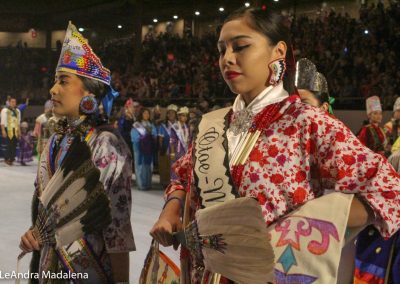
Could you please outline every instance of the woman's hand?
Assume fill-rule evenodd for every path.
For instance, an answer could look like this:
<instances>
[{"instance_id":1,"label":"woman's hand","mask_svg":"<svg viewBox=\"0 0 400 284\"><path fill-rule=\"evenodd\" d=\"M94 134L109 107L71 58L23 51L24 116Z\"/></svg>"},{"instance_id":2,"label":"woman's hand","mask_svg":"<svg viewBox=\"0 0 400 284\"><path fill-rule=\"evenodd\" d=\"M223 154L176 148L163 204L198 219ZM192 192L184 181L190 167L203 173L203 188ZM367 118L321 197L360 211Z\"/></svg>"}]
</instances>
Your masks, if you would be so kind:
<instances>
[{"instance_id":1,"label":"woman's hand","mask_svg":"<svg viewBox=\"0 0 400 284\"><path fill-rule=\"evenodd\" d=\"M26 253L32 252L34 250L40 250L40 245L39 243L34 236L32 230L28 230L24 235L22 235L19 247L20 247L21 250Z\"/></svg>"},{"instance_id":2,"label":"woman's hand","mask_svg":"<svg viewBox=\"0 0 400 284\"><path fill-rule=\"evenodd\" d=\"M185 200L186 196L186 191L179 190L171 194L158 220L154 225L150 232L150 235L163 246L169 246L174 245L174 249L178 249L179 244L173 237L172 233L181 231L183 226L181 219L182 208L181 207L183 203L178 200Z\"/></svg>"},{"instance_id":3,"label":"woman's hand","mask_svg":"<svg viewBox=\"0 0 400 284\"><path fill-rule=\"evenodd\" d=\"M182 230L182 223L179 215L174 216L170 215L171 216L161 216L159 220L155 223L151 231L150 230L150 235L157 241L165 247L169 246L174 245L174 249L177 249L179 245L173 238L172 233L177 232Z\"/></svg>"}]
</instances>

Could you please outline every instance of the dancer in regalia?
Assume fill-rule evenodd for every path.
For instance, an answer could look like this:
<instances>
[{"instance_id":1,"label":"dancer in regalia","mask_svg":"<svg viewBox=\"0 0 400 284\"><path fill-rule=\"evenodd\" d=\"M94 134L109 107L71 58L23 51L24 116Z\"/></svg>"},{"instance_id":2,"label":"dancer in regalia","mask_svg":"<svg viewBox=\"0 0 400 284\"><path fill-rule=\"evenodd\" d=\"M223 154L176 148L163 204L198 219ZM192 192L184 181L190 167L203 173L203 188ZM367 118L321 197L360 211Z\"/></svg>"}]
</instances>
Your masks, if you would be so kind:
<instances>
[{"instance_id":1,"label":"dancer in regalia","mask_svg":"<svg viewBox=\"0 0 400 284\"><path fill-rule=\"evenodd\" d=\"M388 146L388 141L384 129L379 125L382 121L382 109L379 97L375 96L371 96L366 101L366 106L369 123L361 128L357 136L363 144L373 151L384 156L389 156L390 152Z\"/></svg>"},{"instance_id":2,"label":"dancer in regalia","mask_svg":"<svg viewBox=\"0 0 400 284\"><path fill-rule=\"evenodd\" d=\"M88 279L82 279L84 283L129 283L129 252L135 249L130 219L131 211L131 159L130 152L120 135L107 125L111 112L113 99L119 94L112 89L110 71L102 66L100 59L95 55L87 41L78 31L75 26L69 23L59 61L56 70L54 85L50 90L54 113L61 118L58 122L55 131L44 148L41 156L32 205L32 225L21 238L20 247L24 253L33 252L30 271L44 275L62 272L64 276L73 273L87 273ZM51 279L44 277L30 281L42 283L51 283ZM76 279L58 279L57 283L70 283ZM99 105L103 106L104 114L100 114Z\"/></svg>"},{"instance_id":3,"label":"dancer in regalia","mask_svg":"<svg viewBox=\"0 0 400 284\"><path fill-rule=\"evenodd\" d=\"M297 62L296 67L296 79L295 84L302 102L306 103L315 107L321 108L322 110L327 112L333 116L333 112L332 105L335 100L334 98L329 96L328 84L324 75L318 72L315 65L309 59L303 58Z\"/></svg>"},{"instance_id":4,"label":"dancer in regalia","mask_svg":"<svg viewBox=\"0 0 400 284\"><path fill-rule=\"evenodd\" d=\"M371 222L383 237L391 237L400 227L400 215L399 200L400 178L384 157L369 150L342 123L317 109L301 102L294 88L295 66L288 29L283 18L269 10L253 9L241 9L228 16L223 25L218 40L220 70L226 83L237 96L232 108L226 108L203 115L196 138L184 157L177 161L173 166L178 176L166 190L166 203L158 220L151 231L151 235L165 247L174 243L173 233L180 230L194 220L199 209L215 206L238 197L253 197L258 199L266 225L270 231L275 254L275 283L336 283L341 248L346 240L346 230L362 227ZM227 279L210 268L206 269L201 258L192 254L193 248L188 241L189 247L182 248L181 273L181 283L228 283ZM310 211L300 220L293 215L290 222L284 222L294 210L301 210L316 202L323 202L322 206ZM346 209L342 211L343 202L326 202L326 198L340 198L346 201ZM314 239L308 239L305 227L311 232L317 232ZM321 247L313 247L320 242L321 234L327 242ZM322 197L327 188L335 192ZM247 265L246 260L238 258L237 262ZM183 224L180 217L185 203ZM339 218L337 209L343 213ZM333 203L336 210L329 208ZM205 241L199 245L208 245ZM224 227L215 234L220 234Z\"/></svg>"}]
</instances>

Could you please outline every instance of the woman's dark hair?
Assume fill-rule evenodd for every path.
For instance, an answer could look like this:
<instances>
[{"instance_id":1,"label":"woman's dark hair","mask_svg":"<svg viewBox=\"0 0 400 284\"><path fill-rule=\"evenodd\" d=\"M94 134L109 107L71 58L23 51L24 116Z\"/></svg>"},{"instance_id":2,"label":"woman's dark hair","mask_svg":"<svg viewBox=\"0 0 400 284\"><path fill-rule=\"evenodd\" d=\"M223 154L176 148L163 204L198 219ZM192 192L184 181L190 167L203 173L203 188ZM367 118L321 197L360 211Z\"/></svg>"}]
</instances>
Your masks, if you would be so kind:
<instances>
[{"instance_id":1,"label":"woman's dark hair","mask_svg":"<svg viewBox=\"0 0 400 284\"><path fill-rule=\"evenodd\" d=\"M325 103L325 102L329 104L329 100L330 98L328 93L324 92L320 93L322 92L319 92L315 93L316 98L320 101L321 104Z\"/></svg>"},{"instance_id":2,"label":"woman's dark hair","mask_svg":"<svg viewBox=\"0 0 400 284\"><path fill-rule=\"evenodd\" d=\"M287 68L284 77L283 82L285 90L290 94L293 94L295 90L295 64L294 60L288 19L276 13L269 10L264 10L257 8L247 8L243 7L233 12L225 19L224 24L233 20L244 18L248 23L250 27L266 36L272 45L276 45L281 41L285 42L287 46L286 59Z\"/></svg>"},{"instance_id":3,"label":"woman's dark hair","mask_svg":"<svg viewBox=\"0 0 400 284\"><path fill-rule=\"evenodd\" d=\"M103 83L97 80L96 80L81 76L78 76L81 80L84 86L85 90L86 90L95 96L98 101L99 104L104 97L106 95L108 86L107 86Z\"/></svg>"},{"instance_id":4,"label":"woman's dark hair","mask_svg":"<svg viewBox=\"0 0 400 284\"><path fill-rule=\"evenodd\" d=\"M142 108L140 111L139 115L138 116L138 120L140 123L143 119L143 114L146 110L149 114L149 115L151 114L150 109L146 108ZM150 122L150 119L149 120Z\"/></svg>"},{"instance_id":5,"label":"woman's dark hair","mask_svg":"<svg viewBox=\"0 0 400 284\"><path fill-rule=\"evenodd\" d=\"M85 77L81 76L77 76L82 82L85 90L94 95L96 99L99 106L102 102L102 100L106 95L108 90L108 86L100 81ZM108 120L107 114L103 113L103 114L96 117L91 117L91 120L92 118L94 124L99 125L105 124L109 121Z\"/></svg>"},{"instance_id":6,"label":"woman's dark hair","mask_svg":"<svg viewBox=\"0 0 400 284\"><path fill-rule=\"evenodd\" d=\"M176 111L170 109L170 111L169 109L166 113L165 121L163 122L167 125L168 125L168 121L169 121L168 117L168 113L170 112L174 112L175 114L175 120L177 120L178 116Z\"/></svg>"}]
</instances>

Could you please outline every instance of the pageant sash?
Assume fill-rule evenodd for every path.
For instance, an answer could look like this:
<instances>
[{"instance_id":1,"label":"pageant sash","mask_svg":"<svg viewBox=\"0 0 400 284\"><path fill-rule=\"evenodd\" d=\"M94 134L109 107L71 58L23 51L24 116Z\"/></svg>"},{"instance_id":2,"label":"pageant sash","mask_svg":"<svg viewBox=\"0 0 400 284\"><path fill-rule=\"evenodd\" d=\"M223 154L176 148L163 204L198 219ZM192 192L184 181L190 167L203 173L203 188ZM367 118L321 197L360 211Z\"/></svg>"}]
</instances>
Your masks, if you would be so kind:
<instances>
[{"instance_id":1,"label":"pageant sash","mask_svg":"<svg viewBox=\"0 0 400 284\"><path fill-rule=\"evenodd\" d=\"M144 125L139 122L135 122L133 125L133 126L138 132L140 136L145 136L147 132L147 131Z\"/></svg>"},{"instance_id":2,"label":"pageant sash","mask_svg":"<svg viewBox=\"0 0 400 284\"><path fill-rule=\"evenodd\" d=\"M268 230L271 236L271 242L276 257L275 262L275 284L292 283L311 283L316 284L337 283L338 271L342 249L348 240L346 237L346 230L353 194L344 194L335 192L307 202L296 210L269 227Z\"/></svg>"},{"instance_id":3,"label":"pageant sash","mask_svg":"<svg viewBox=\"0 0 400 284\"><path fill-rule=\"evenodd\" d=\"M219 110L208 113L203 116L198 128L198 133L195 141L195 145L193 153L194 157L194 166L195 184L201 198L201 207L204 208L236 198L235 190L230 175L229 162L226 145L227 141L226 136L226 117L231 108L224 108Z\"/></svg>"},{"instance_id":4,"label":"pageant sash","mask_svg":"<svg viewBox=\"0 0 400 284\"><path fill-rule=\"evenodd\" d=\"M166 124L162 123L161 126L161 128L162 126L170 137L171 135L171 129L173 124L168 121L168 127Z\"/></svg>"},{"instance_id":5,"label":"pageant sash","mask_svg":"<svg viewBox=\"0 0 400 284\"><path fill-rule=\"evenodd\" d=\"M186 127L185 124L181 129L178 127L178 123L180 122L177 122L170 127L173 129L177 136L179 141L184 149L185 153L187 151L188 147L187 141L184 139L182 131L184 131ZM187 131L189 131L188 128Z\"/></svg>"}]
</instances>

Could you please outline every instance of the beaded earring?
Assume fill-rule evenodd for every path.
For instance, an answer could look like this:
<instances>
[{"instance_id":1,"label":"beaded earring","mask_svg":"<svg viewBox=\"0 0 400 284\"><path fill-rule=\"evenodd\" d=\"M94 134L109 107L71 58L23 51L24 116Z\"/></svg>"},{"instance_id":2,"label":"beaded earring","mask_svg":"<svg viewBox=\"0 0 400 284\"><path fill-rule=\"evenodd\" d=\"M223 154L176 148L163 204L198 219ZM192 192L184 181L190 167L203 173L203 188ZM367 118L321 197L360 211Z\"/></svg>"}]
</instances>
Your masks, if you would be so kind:
<instances>
[{"instance_id":1,"label":"beaded earring","mask_svg":"<svg viewBox=\"0 0 400 284\"><path fill-rule=\"evenodd\" d=\"M270 72L269 76L268 81L270 85L275 86L280 83L283 79L286 69L286 63L285 58L279 58L279 59L272 61L268 66Z\"/></svg>"},{"instance_id":2,"label":"beaded earring","mask_svg":"<svg viewBox=\"0 0 400 284\"><path fill-rule=\"evenodd\" d=\"M98 104L96 98L93 96L84 96L81 100L79 107L81 113L84 114L89 115L97 112L98 110Z\"/></svg>"}]
</instances>

